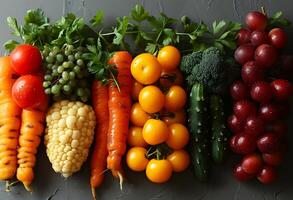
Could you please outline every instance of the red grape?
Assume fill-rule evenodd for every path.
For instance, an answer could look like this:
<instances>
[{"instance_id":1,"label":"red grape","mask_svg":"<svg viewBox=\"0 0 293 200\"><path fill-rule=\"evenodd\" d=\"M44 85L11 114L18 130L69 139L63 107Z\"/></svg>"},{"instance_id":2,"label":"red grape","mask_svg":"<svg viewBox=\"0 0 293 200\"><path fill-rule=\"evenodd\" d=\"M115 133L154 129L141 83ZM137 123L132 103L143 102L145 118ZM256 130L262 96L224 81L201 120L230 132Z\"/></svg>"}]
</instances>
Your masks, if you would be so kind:
<instances>
[{"instance_id":1,"label":"red grape","mask_svg":"<svg viewBox=\"0 0 293 200\"><path fill-rule=\"evenodd\" d=\"M236 50L234 54L234 57L237 62L241 64L244 64L249 61L253 60L255 52L255 47L251 44L245 44L240 46L236 49Z\"/></svg>"},{"instance_id":2,"label":"red grape","mask_svg":"<svg viewBox=\"0 0 293 200\"><path fill-rule=\"evenodd\" d=\"M252 102L245 100L241 100L243 101L239 101L234 104L234 114L241 120L243 120L250 116L256 115L256 111L257 111L256 107Z\"/></svg>"},{"instance_id":3,"label":"red grape","mask_svg":"<svg viewBox=\"0 0 293 200\"><path fill-rule=\"evenodd\" d=\"M263 154L262 157L265 163L272 166L277 166L281 164L283 162L284 158L284 153L282 152L274 152L276 153L268 154Z\"/></svg>"},{"instance_id":4,"label":"red grape","mask_svg":"<svg viewBox=\"0 0 293 200\"><path fill-rule=\"evenodd\" d=\"M277 179L277 173L274 167L266 165L265 165L260 172L257 177L259 181L265 184L269 184L273 182Z\"/></svg>"},{"instance_id":5,"label":"red grape","mask_svg":"<svg viewBox=\"0 0 293 200\"><path fill-rule=\"evenodd\" d=\"M257 145L258 149L263 153L274 153L280 150L280 139L276 134L272 132L269 132L262 135L258 138Z\"/></svg>"},{"instance_id":6,"label":"red grape","mask_svg":"<svg viewBox=\"0 0 293 200\"><path fill-rule=\"evenodd\" d=\"M243 171L244 171L249 174L254 174L258 173L261 169L263 165L263 163L262 159L260 155L256 153L252 153L252 154L245 155L242 161L242 166L241 164Z\"/></svg>"},{"instance_id":7,"label":"red grape","mask_svg":"<svg viewBox=\"0 0 293 200\"><path fill-rule=\"evenodd\" d=\"M287 37L285 33L282 29L278 28L275 28L271 30L268 35L270 44L277 48L283 48L285 45L287 41Z\"/></svg>"},{"instance_id":8,"label":"red grape","mask_svg":"<svg viewBox=\"0 0 293 200\"><path fill-rule=\"evenodd\" d=\"M263 133L264 131L265 125L263 120L258 117L254 116L250 116L252 117L248 117L245 123L245 133L251 134L252 135L256 137L257 136Z\"/></svg>"},{"instance_id":9,"label":"red grape","mask_svg":"<svg viewBox=\"0 0 293 200\"><path fill-rule=\"evenodd\" d=\"M236 101L243 100L247 99L248 97L248 89L244 82L239 80L237 81L236 81L232 84L230 88L230 92L232 99Z\"/></svg>"},{"instance_id":10,"label":"red grape","mask_svg":"<svg viewBox=\"0 0 293 200\"><path fill-rule=\"evenodd\" d=\"M246 181L251 179L255 176L252 174L247 174L243 169L241 165L242 164L238 164L234 167L233 172L234 176L237 180L242 181Z\"/></svg>"},{"instance_id":11,"label":"red grape","mask_svg":"<svg viewBox=\"0 0 293 200\"><path fill-rule=\"evenodd\" d=\"M267 18L263 13L256 11L254 11L247 14L246 17L245 21L250 30L265 30L266 28L268 19Z\"/></svg>"},{"instance_id":12,"label":"red grape","mask_svg":"<svg viewBox=\"0 0 293 200\"><path fill-rule=\"evenodd\" d=\"M263 70L259 67L257 66L256 62L252 61L245 63L243 67L242 68L241 75L244 82L248 84L251 84L257 81L262 80L263 80L264 75Z\"/></svg>"},{"instance_id":13,"label":"red grape","mask_svg":"<svg viewBox=\"0 0 293 200\"><path fill-rule=\"evenodd\" d=\"M249 43L250 41L250 39L251 31L247 29L243 28L239 30L237 34L237 44L238 46Z\"/></svg>"},{"instance_id":14,"label":"red grape","mask_svg":"<svg viewBox=\"0 0 293 200\"><path fill-rule=\"evenodd\" d=\"M259 82L256 82L252 85L250 93L253 100L254 100L261 103L266 103L270 101L272 96L272 92L270 84L266 82L262 81L257 81Z\"/></svg>"},{"instance_id":15,"label":"red grape","mask_svg":"<svg viewBox=\"0 0 293 200\"><path fill-rule=\"evenodd\" d=\"M263 68L269 68L273 66L277 59L277 52L273 46L267 44L263 44L259 46L255 51L254 59L258 65L259 66Z\"/></svg>"},{"instance_id":16,"label":"red grape","mask_svg":"<svg viewBox=\"0 0 293 200\"><path fill-rule=\"evenodd\" d=\"M233 136L232 137L230 141L230 146L231 150L235 152L235 153L242 154L247 154L251 153L255 151L257 146L256 143L256 138L247 134L243 133L239 133Z\"/></svg>"},{"instance_id":17,"label":"red grape","mask_svg":"<svg viewBox=\"0 0 293 200\"><path fill-rule=\"evenodd\" d=\"M269 103L271 104L264 104L260 106L259 110L259 114L260 118L261 118L266 121L273 121L278 119L280 115L280 111L277 105L275 104Z\"/></svg>"},{"instance_id":18,"label":"red grape","mask_svg":"<svg viewBox=\"0 0 293 200\"><path fill-rule=\"evenodd\" d=\"M268 34L264 31L260 31L256 30L251 33L251 37L250 40L253 45L258 46L262 44L268 43Z\"/></svg>"},{"instance_id":19,"label":"red grape","mask_svg":"<svg viewBox=\"0 0 293 200\"><path fill-rule=\"evenodd\" d=\"M228 119L228 124L229 128L233 133L237 133L243 131L243 123L237 116L233 115L231 115Z\"/></svg>"},{"instance_id":20,"label":"red grape","mask_svg":"<svg viewBox=\"0 0 293 200\"><path fill-rule=\"evenodd\" d=\"M290 82L284 79L278 79L271 82L271 85L274 97L276 100L281 101L288 100L292 94L293 90L292 86Z\"/></svg>"}]
</instances>

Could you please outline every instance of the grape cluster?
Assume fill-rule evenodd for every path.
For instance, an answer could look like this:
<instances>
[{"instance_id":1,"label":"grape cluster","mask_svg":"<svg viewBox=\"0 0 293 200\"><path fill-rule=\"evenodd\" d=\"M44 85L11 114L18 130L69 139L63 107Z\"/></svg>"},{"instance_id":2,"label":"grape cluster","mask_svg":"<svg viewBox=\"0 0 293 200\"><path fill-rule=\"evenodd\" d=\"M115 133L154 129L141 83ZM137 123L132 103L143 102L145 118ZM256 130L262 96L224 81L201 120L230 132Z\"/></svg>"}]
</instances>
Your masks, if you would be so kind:
<instances>
[{"instance_id":1,"label":"grape cluster","mask_svg":"<svg viewBox=\"0 0 293 200\"><path fill-rule=\"evenodd\" d=\"M45 89L45 93L52 96L55 101L63 99L68 99L73 101L78 100L85 102L89 101L90 94L89 73L87 69L85 61L83 59L83 55L86 51L86 48L80 46L75 48L73 45L64 44L61 48L57 46L45 46L42 52L43 59L45 72L43 86Z\"/></svg>"}]
</instances>

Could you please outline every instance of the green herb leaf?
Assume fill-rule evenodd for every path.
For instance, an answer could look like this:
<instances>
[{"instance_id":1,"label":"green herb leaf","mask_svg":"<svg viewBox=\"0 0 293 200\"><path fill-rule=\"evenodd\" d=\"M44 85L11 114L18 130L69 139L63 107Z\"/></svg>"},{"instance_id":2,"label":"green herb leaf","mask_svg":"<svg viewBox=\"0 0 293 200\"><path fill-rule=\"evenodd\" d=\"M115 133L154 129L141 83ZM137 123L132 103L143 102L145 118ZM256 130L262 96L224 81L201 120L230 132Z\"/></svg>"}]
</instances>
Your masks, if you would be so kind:
<instances>
[{"instance_id":1,"label":"green herb leaf","mask_svg":"<svg viewBox=\"0 0 293 200\"><path fill-rule=\"evenodd\" d=\"M38 9L32 10L28 10L26 15L24 16L24 20L26 24L32 23L40 26L41 25L48 23L48 18L44 16L44 12L39 8Z\"/></svg>"},{"instance_id":2,"label":"green herb leaf","mask_svg":"<svg viewBox=\"0 0 293 200\"><path fill-rule=\"evenodd\" d=\"M3 47L9 52L11 52L18 44L19 46L19 42L18 42L14 40L8 40L8 41L4 43Z\"/></svg>"},{"instance_id":3,"label":"green herb leaf","mask_svg":"<svg viewBox=\"0 0 293 200\"><path fill-rule=\"evenodd\" d=\"M291 25L291 23L287 18L283 17L283 13L280 11L272 15L273 16L269 18L269 22L268 24L269 28L282 27L286 27Z\"/></svg>"},{"instance_id":4,"label":"green herb leaf","mask_svg":"<svg viewBox=\"0 0 293 200\"><path fill-rule=\"evenodd\" d=\"M114 27L114 31L115 37L113 39L113 43L117 45L120 45L123 41L124 37L128 27L128 21L129 21L128 17L124 16L121 21L121 18L117 18L117 25L118 25L115 29Z\"/></svg>"},{"instance_id":5,"label":"green herb leaf","mask_svg":"<svg viewBox=\"0 0 293 200\"><path fill-rule=\"evenodd\" d=\"M94 27L100 25L102 23L104 16L104 12L103 10L99 10L95 13L97 14L90 20L90 22Z\"/></svg>"},{"instance_id":6,"label":"green herb leaf","mask_svg":"<svg viewBox=\"0 0 293 200\"><path fill-rule=\"evenodd\" d=\"M214 21L212 25L213 29L213 34L216 35L222 32L224 27L226 26L226 22L222 20L223 21L219 21L221 22Z\"/></svg>"},{"instance_id":7,"label":"green herb leaf","mask_svg":"<svg viewBox=\"0 0 293 200\"><path fill-rule=\"evenodd\" d=\"M148 43L146 46L145 51L150 52L148 53L154 54L155 53L157 49L157 45L152 43Z\"/></svg>"},{"instance_id":8,"label":"green herb leaf","mask_svg":"<svg viewBox=\"0 0 293 200\"><path fill-rule=\"evenodd\" d=\"M21 30L17 23L17 22L16 18L12 17L8 17L7 20L8 25L13 31L12 30L11 34L19 37L21 36Z\"/></svg>"},{"instance_id":9,"label":"green herb leaf","mask_svg":"<svg viewBox=\"0 0 293 200\"><path fill-rule=\"evenodd\" d=\"M149 16L148 12L146 12L143 6L138 4L131 10L131 15L132 19L138 22L141 22L147 19Z\"/></svg>"}]
</instances>

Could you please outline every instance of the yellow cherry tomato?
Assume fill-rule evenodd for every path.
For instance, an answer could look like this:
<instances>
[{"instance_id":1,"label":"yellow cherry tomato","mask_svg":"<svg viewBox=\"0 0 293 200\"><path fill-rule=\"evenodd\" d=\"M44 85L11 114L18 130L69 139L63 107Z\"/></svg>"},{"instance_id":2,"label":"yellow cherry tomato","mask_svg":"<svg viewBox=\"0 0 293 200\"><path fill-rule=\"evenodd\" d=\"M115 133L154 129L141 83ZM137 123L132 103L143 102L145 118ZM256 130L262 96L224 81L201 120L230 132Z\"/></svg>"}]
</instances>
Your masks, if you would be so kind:
<instances>
[{"instance_id":1,"label":"yellow cherry tomato","mask_svg":"<svg viewBox=\"0 0 293 200\"><path fill-rule=\"evenodd\" d=\"M147 150L145 148L141 147L132 147L132 148L128 150L126 157L126 162L129 168L134 171L143 171L145 170L147 165L149 161L146 157Z\"/></svg>"},{"instance_id":2,"label":"yellow cherry tomato","mask_svg":"<svg viewBox=\"0 0 293 200\"><path fill-rule=\"evenodd\" d=\"M155 183L163 183L168 181L172 176L173 169L171 164L170 161L166 160L161 160L151 159L147 165L146 170L146 175L149 180Z\"/></svg>"},{"instance_id":3,"label":"yellow cherry tomato","mask_svg":"<svg viewBox=\"0 0 293 200\"><path fill-rule=\"evenodd\" d=\"M140 147L146 147L147 145L147 144L144 140L142 134L142 129L141 127L133 126L129 128L129 131L127 139L128 144L133 147L135 146Z\"/></svg>"},{"instance_id":4,"label":"yellow cherry tomato","mask_svg":"<svg viewBox=\"0 0 293 200\"><path fill-rule=\"evenodd\" d=\"M164 110L162 120L168 125L170 125L176 123L185 124L186 122L186 111L183 109L180 110L175 112L171 112L165 111Z\"/></svg>"},{"instance_id":5,"label":"yellow cherry tomato","mask_svg":"<svg viewBox=\"0 0 293 200\"><path fill-rule=\"evenodd\" d=\"M159 50L157 58L163 69L169 70L173 70L175 69L179 66L181 57L179 50L173 46L166 46Z\"/></svg>"},{"instance_id":6,"label":"yellow cherry tomato","mask_svg":"<svg viewBox=\"0 0 293 200\"><path fill-rule=\"evenodd\" d=\"M172 166L173 170L173 171L177 172L181 172L187 169L190 163L190 157L188 153L184 150L175 150L174 152L170 154L167 158L167 160L169 160Z\"/></svg>"},{"instance_id":7,"label":"yellow cherry tomato","mask_svg":"<svg viewBox=\"0 0 293 200\"><path fill-rule=\"evenodd\" d=\"M185 90L180 86L175 85L170 87L166 95L165 96L165 104L164 106L167 111L177 111L181 110L184 106L186 102L187 98L187 96Z\"/></svg>"},{"instance_id":8,"label":"yellow cherry tomato","mask_svg":"<svg viewBox=\"0 0 293 200\"><path fill-rule=\"evenodd\" d=\"M147 86L142 89L139 94L139 102L143 110L148 113L155 113L160 111L163 107L165 102L165 98L163 93L162 92L158 87L150 85L151 86Z\"/></svg>"},{"instance_id":9,"label":"yellow cherry tomato","mask_svg":"<svg viewBox=\"0 0 293 200\"><path fill-rule=\"evenodd\" d=\"M185 147L189 141L189 132L187 128L184 125L176 123L169 126L170 132L169 136L166 142L169 147L176 150L181 149Z\"/></svg>"},{"instance_id":10,"label":"yellow cherry tomato","mask_svg":"<svg viewBox=\"0 0 293 200\"><path fill-rule=\"evenodd\" d=\"M140 104L138 103L134 103L131 108L130 117L130 121L133 125L141 127L144 125L147 120L151 118L151 116L143 110Z\"/></svg>"},{"instance_id":11,"label":"yellow cherry tomato","mask_svg":"<svg viewBox=\"0 0 293 200\"><path fill-rule=\"evenodd\" d=\"M144 86L140 83L136 81L135 80L132 86L131 93L131 95L133 100L136 101L138 100L138 97L141 90Z\"/></svg>"},{"instance_id":12,"label":"yellow cherry tomato","mask_svg":"<svg viewBox=\"0 0 293 200\"><path fill-rule=\"evenodd\" d=\"M170 131L168 127L163 121L156 119L150 119L144 124L142 132L143 138L148 144L152 145L156 145L164 142L168 139L170 132Z\"/></svg>"},{"instance_id":13,"label":"yellow cherry tomato","mask_svg":"<svg viewBox=\"0 0 293 200\"><path fill-rule=\"evenodd\" d=\"M162 68L156 57L149 53L142 53L134 58L131 64L131 73L134 78L139 82L142 84L146 85L151 84L155 82L159 79L161 72Z\"/></svg>"}]
</instances>

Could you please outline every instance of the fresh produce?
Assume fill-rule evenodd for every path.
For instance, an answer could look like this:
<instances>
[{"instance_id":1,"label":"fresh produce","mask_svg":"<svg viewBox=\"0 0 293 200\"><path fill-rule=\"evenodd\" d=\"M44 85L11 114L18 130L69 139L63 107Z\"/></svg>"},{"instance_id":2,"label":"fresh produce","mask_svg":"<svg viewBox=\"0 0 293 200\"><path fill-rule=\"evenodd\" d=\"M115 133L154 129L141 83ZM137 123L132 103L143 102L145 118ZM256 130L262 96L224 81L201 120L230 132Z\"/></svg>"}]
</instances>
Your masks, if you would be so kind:
<instances>
[{"instance_id":1,"label":"fresh produce","mask_svg":"<svg viewBox=\"0 0 293 200\"><path fill-rule=\"evenodd\" d=\"M172 165L170 161L164 159L162 160L153 159L149 161L146 167L146 175L148 179L155 183L162 183L166 182L171 178L173 169Z\"/></svg>"},{"instance_id":2,"label":"fresh produce","mask_svg":"<svg viewBox=\"0 0 293 200\"><path fill-rule=\"evenodd\" d=\"M113 57L110 59L109 63L115 65L117 69L117 81L119 85L118 87L113 80L112 82L111 80L108 91L109 98L108 102L109 114L109 128L107 138L107 147L108 151L107 164L107 168L111 170L113 175L119 178L121 185L123 181L122 158L126 151L126 146L127 136L129 129L128 123L129 124L131 104L131 90L132 80L130 71L130 67L132 59L130 54L125 51L119 51L114 53Z\"/></svg>"},{"instance_id":3,"label":"fresh produce","mask_svg":"<svg viewBox=\"0 0 293 200\"><path fill-rule=\"evenodd\" d=\"M146 168L149 161L146 157L147 151L145 148L141 147L132 147L132 148L128 150L126 157L126 161L128 166L131 170L139 172L140 171L144 171Z\"/></svg>"},{"instance_id":4,"label":"fresh produce","mask_svg":"<svg viewBox=\"0 0 293 200\"><path fill-rule=\"evenodd\" d=\"M176 150L172 153L169 156L168 154L167 160L169 160L172 166L174 172L181 172L187 169L190 163L190 157L188 153L184 150L180 149L182 150Z\"/></svg>"},{"instance_id":5,"label":"fresh produce","mask_svg":"<svg viewBox=\"0 0 293 200\"><path fill-rule=\"evenodd\" d=\"M129 146L134 147L146 147L147 145L146 141L144 140L142 132L142 128L141 127L133 126L129 128L128 138L127 139L127 144L128 142Z\"/></svg>"},{"instance_id":6,"label":"fresh produce","mask_svg":"<svg viewBox=\"0 0 293 200\"><path fill-rule=\"evenodd\" d=\"M166 99L164 96L164 95L161 90L157 87L152 85L150 85L145 87L140 91L139 96L139 103L144 111L150 113L154 113L158 112L164 107Z\"/></svg>"},{"instance_id":7,"label":"fresh produce","mask_svg":"<svg viewBox=\"0 0 293 200\"><path fill-rule=\"evenodd\" d=\"M21 124L19 140L19 144L17 156L18 162L18 166L16 176L18 180L22 182L26 190L31 192L30 185L34 179L34 175L33 168L36 163L36 157L37 149L41 141L41 137L44 131L44 125L46 117L46 113L48 106L48 97L44 97L38 106L33 109L23 109L21 116Z\"/></svg>"},{"instance_id":8,"label":"fresh produce","mask_svg":"<svg viewBox=\"0 0 293 200\"><path fill-rule=\"evenodd\" d=\"M170 131L168 127L163 121L155 119L149 119L144 125L142 131L143 138L148 144L153 145L157 145L161 143L166 142L168 138L170 133L169 133Z\"/></svg>"},{"instance_id":9,"label":"fresh produce","mask_svg":"<svg viewBox=\"0 0 293 200\"><path fill-rule=\"evenodd\" d=\"M182 149L188 144L189 140L189 132L187 128L183 125L179 123L173 123L175 124L171 124L169 127L170 132L167 140L166 143L168 146L175 150L179 150Z\"/></svg>"},{"instance_id":10,"label":"fresh produce","mask_svg":"<svg viewBox=\"0 0 293 200\"><path fill-rule=\"evenodd\" d=\"M134 103L131 108L130 115L130 121L133 125L141 127L145 124L147 120L151 118L151 116L143 110L142 105L138 103Z\"/></svg>"},{"instance_id":11,"label":"fresh produce","mask_svg":"<svg viewBox=\"0 0 293 200\"><path fill-rule=\"evenodd\" d=\"M169 45L170 46L166 46L161 49L160 50L158 53L157 59L159 63L160 63L163 70L165 70L169 71L174 70L178 67L180 63L181 57L180 53L178 49L174 47Z\"/></svg>"},{"instance_id":12,"label":"fresh produce","mask_svg":"<svg viewBox=\"0 0 293 200\"><path fill-rule=\"evenodd\" d=\"M0 82L1 80L0 89L1 90L0 97L0 126L1 124L0 133L0 180L8 181L13 178L16 172L17 168L17 155L18 139L20 130L21 122L21 110L18 106L12 99L12 89L13 85L16 80L17 76L13 70L11 64L11 58L7 56L3 57L0 57Z\"/></svg>"},{"instance_id":13,"label":"fresh produce","mask_svg":"<svg viewBox=\"0 0 293 200\"><path fill-rule=\"evenodd\" d=\"M44 140L46 148L47 155L50 161L55 172L60 173L66 178L70 176L75 172L79 171L82 165L88 157L89 148L93 140L94 134L94 130L96 123L95 115L94 111L91 106L85 104L80 102L71 102L67 100L63 100L55 103L50 107L47 113L46 119L47 127L46 127Z\"/></svg>"},{"instance_id":14,"label":"fresh produce","mask_svg":"<svg viewBox=\"0 0 293 200\"><path fill-rule=\"evenodd\" d=\"M162 117L163 115L162 120L168 125L170 125L176 123L185 124L186 120L186 112L183 108L182 110L175 112L163 111Z\"/></svg>"},{"instance_id":15,"label":"fresh produce","mask_svg":"<svg viewBox=\"0 0 293 200\"><path fill-rule=\"evenodd\" d=\"M38 48L34 46L26 44L25 44L17 46L11 53L10 56L13 70L18 74L20 75L31 74L40 70L42 59L41 54Z\"/></svg>"},{"instance_id":16,"label":"fresh produce","mask_svg":"<svg viewBox=\"0 0 293 200\"><path fill-rule=\"evenodd\" d=\"M109 122L108 98L108 86L104 85L99 81L95 80L92 85L92 100L93 106L95 113L96 119L95 142L94 146L94 150L91 157L91 174L90 183L93 197L96 198L95 188L99 187L101 185L104 178L104 172L107 167L107 158L108 154L107 147L107 138Z\"/></svg>"},{"instance_id":17,"label":"fresh produce","mask_svg":"<svg viewBox=\"0 0 293 200\"><path fill-rule=\"evenodd\" d=\"M241 73L242 80L238 80L233 83L230 88L230 94L234 102L232 115L228 118L228 125L230 129L234 134L230 139L230 148L236 153L244 156L240 164L237 164L233 172L237 180L244 181L249 180L256 177L260 182L265 184L275 182L277 175L276 166L280 165L284 158L285 150L284 150L287 127L283 120L288 116L289 108L287 103L293 91L291 83L287 80L279 77L277 71L281 72L283 68L278 65L283 66L282 61L278 61L287 40L285 32L279 25L285 26L289 24L288 20L284 19L281 12L270 18L263 12L254 11L247 14L246 19L246 24L251 33L246 28L239 31L237 41L238 47L235 51L235 59L238 63L243 65Z\"/></svg>"},{"instance_id":18,"label":"fresh produce","mask_svg":"<svg viewBox=\"0 0 293 200\"><path fill-rule=\"evenodd\" d=\"M187 99L185 90L181 87L176 85L172 86L171 86L168 91L165 95L165 101L164 108L169 111L173 112L178 111L182 109L186 103L186 99Z\"/></svg>"}]
</instances>

